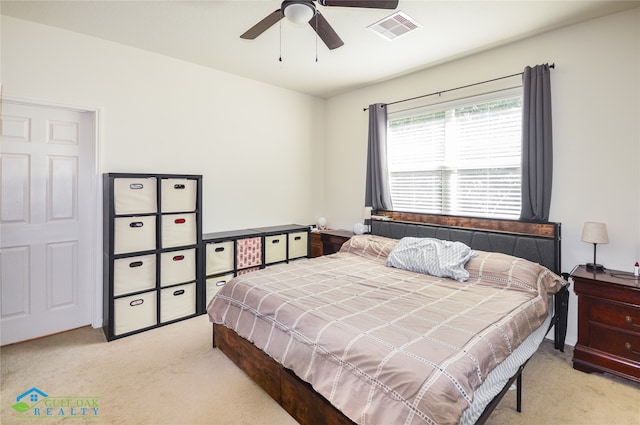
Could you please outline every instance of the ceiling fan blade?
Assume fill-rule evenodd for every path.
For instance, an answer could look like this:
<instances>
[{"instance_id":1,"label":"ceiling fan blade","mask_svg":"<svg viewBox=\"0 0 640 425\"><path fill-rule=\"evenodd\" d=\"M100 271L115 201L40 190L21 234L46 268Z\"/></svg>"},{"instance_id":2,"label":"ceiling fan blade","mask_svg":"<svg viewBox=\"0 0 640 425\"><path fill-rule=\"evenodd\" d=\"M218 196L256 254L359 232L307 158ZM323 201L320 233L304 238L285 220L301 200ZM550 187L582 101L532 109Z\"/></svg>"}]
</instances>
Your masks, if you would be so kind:
<instances>
[{"instance_id":1,"label":"ceiling fan blade","mask_svg":"<svg viewBox=\"0 0 640 425\"><path fill-rule=\"evenodd\" d=\"M396 9L398 5L399 1L397 0L317 0L320 5L325 6L353 7L363 8L386 9Z\"/></svg>"},{"instance_id":2,"label":"ceiling fan blade","mask_svg":"<svg viewBox=\"0 0 640 425\"><path fill-rule=\"evenodd\" d=\"M267 16L252 27L240 36L240 38L247 39L254 39L260 35L276 23L282 19L283 14L280 8Z\"/></svg>"},{"instance_id":3,"label":"ceiling fan blade","mask_svg":"<svg viewBox=\"0 0 640 425\"><path fill-rule=\"evenodd\" d=\"M320 38L327 46L331 50L341 47L344 43L335 31L324 17L318 10L316 14L309 22L309 25L314 29Z\"/></svg>"}]
</instances>

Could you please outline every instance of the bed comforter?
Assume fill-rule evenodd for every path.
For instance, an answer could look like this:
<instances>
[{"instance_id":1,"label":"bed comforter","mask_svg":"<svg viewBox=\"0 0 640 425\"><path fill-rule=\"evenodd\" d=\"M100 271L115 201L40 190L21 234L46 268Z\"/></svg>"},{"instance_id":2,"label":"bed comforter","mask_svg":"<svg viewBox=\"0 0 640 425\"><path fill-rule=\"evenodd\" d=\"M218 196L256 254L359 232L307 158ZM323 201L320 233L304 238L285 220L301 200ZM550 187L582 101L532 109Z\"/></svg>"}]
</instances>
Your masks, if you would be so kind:
<instances>
[{"instance_id":1,"label":"bed comforter","mask_svg":"<svg viewBox=\"0 0 640 425\"><path fill-rule=\"evenodd\" d=\"M542 266L508 255L478 251L465 267L471 277L465 282L431 276L386 266L386 258L398 241L376 236L355 236L336 254L278 265L234 278L217 294L207 308L211 321L231 328L306 381L347 416L359 424L456 424L473 398L474 392L489 372L512 352L531 332L540 326L548 314L549 298L564 283L561 278Z\"/></svg>"}]
</instances>

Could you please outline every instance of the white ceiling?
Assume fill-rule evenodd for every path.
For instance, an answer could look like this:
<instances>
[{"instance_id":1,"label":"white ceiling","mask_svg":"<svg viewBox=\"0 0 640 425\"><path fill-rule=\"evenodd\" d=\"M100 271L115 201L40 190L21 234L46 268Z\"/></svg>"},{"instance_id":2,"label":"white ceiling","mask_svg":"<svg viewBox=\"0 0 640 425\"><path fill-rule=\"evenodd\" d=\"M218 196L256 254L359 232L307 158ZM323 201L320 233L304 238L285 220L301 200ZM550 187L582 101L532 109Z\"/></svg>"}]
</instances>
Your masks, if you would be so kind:
<instances>
[{"instance_id":1,"label":"white ceiling","mask_svg":"<svg viewBox=\"0 0 640 425\"><path fill-rule=\"evenodd\" d=\"M241 34L270 13L280 8L279 0L192 1L178 0L103 1L85 0L65 1L1 0L1 14L58 27L150 51L241 76L321 97L328 97L344 92L564 26L639 6L640 1L582 1L578 0L518 1L460 1L400 0L398 8L418 22L422 27L392 41L387 41L366 27L391 14L392 10L383 10L317 6L345 43L338 49L328 50L309 25L297 26L284 19L254 40L239 39Z\"/></svg>"}]
</instances>

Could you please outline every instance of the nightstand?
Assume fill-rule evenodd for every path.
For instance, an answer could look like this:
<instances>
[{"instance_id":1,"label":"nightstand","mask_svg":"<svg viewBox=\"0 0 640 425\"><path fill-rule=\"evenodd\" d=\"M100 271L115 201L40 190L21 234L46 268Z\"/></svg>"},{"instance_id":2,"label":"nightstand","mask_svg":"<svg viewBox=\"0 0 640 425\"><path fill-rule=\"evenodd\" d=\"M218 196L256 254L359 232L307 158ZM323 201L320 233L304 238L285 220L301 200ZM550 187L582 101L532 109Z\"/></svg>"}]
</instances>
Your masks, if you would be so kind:
<instances>
[{"instance_id":1,"label":"nightstand","mask_svg":"<svg viewBox=\"0 0 640 425\"><path fill-rule=\"evenodd\" d=\"M583 266L579 266L571 273L574 283L574 290L578 298L578 340L574 350L573 367L584 372L604 372L640 383L640 281L630 273L613 270L606 270L597 272L588 270Z\"/></svg>"},{"instance_id":2,"label":"nightstand","mask_svg":"<svg viewBox=\"0 0 640 425\"><path fill-rule=\"evenodd\" d=\"M354 232L343 230L322 230L317 232L311 232L311 256L312 258L324 255L332 254L338 252L342 245L354 235Z\"/></svg>"}]
</instances>

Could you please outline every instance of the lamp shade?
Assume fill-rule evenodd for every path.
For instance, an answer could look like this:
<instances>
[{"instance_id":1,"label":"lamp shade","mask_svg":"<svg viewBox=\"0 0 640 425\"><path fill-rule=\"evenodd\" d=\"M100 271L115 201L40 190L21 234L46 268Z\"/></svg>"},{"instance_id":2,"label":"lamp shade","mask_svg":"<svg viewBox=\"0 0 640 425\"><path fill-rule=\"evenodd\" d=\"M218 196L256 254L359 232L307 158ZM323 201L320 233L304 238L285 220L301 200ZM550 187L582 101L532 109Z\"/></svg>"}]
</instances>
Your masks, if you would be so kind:
<instances>
[{"instance_id":1,"label":"lamp shade","mask_svg":"<svg viewBox=\"0 0 640 425\"><path fill-rule=\"evenodd\" d=\"M303 1L299 2L293 2L289 3L284 6L284 14L287 19L292 22L296 24L304 24L310 21L315 14L315 10L311 2L306 2Z\"/></svg>"},{"instance_id":2,"label":"lamp shade","mask_svg":"<svg viewBox=\"0 0 640 425\"><path fill-rule=\"evenodd\" d=\"M609 243L607 228L605 223L595 222L585 222L584 225L582 234L581 241L589 243L601 244L605 244Z\"/></svg>"},{"instance_id":3,"label":"lamp shade","mask_svg":"<svg viewBox=\"0 0 640 425\"><path fill-rule=\"evenodd\" d=\"M370 220L371 218L372 211L372 207L368 206L370 207L364 207L362 211L362 219L365 220Z\"/></svg>"}]
</instances>

